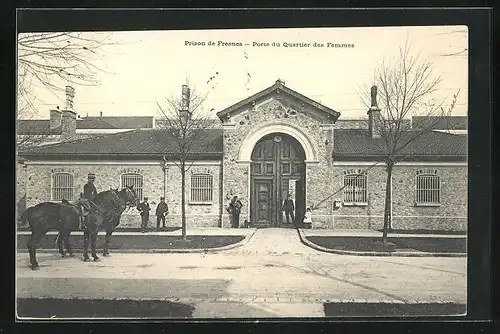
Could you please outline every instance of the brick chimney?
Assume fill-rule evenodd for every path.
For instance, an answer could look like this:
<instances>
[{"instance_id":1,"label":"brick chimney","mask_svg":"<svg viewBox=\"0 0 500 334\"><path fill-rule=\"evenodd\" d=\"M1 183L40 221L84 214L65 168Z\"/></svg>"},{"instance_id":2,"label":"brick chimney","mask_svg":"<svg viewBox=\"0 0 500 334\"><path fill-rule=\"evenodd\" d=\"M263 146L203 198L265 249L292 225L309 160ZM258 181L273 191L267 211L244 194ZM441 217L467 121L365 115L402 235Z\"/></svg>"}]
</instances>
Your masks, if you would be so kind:
<instances>
[{"instance_id":1,"label":"brick chimney","mask_svg":"<svg viewBox=\"0 0 500 334\"><path fill-rule=\"evenodd\" d=\"M182 85L182 95L181 104L180 115L183 120L186 121L190 120L191 116L191 113L189 109L190 105L190 90L188 86L186 85Z\"/></svg>"},{"instance_id":2,"label":"brick chimney","mask_svg":"<svg viewBox=\"0 0 500 334\"><path fill-rule=\"evenodd\" d=\"M66 108L62 112L62 128L61 139L62 141L71 140L76 134L76 113L74 110L74 100L75 92L74 88L70 86L66 86Z\"/></svg>"},{"instance_id":3,"label":"brick chimney","mask_svg":"<svg viewBox=\"0 0 500 334\"><path fill-rule=\"evenodd\" d=\"M371 86L371 106L367 113L368 115L368 128L371 138L381 138L382 122L381 113L377 103L377 86Z\"/></svg>"},{"instance_id":4,"label":"brick chimney","mask_svg":"<svg viewBox=\"0 0 500 334\"><path fill-rule=\"evenodd\" d=\"M50 127L50 133L54 133L56 129L57 129L61 126L62 118L62 114L60 110L56 109L52 110L50 110L50 123L49 121Z\"/></svg>"},{"instance_id":5,"label":"brick chimney","mask_svg":"<svg viewBox=\"0 0 500 334\"><path fill-rule=\"evenodd\" d=\"M68 110L64 110L62 113L62 128L61 139L62 141L71 140L76 134L76 113L72 111Z\"/></svg>"}]
</instances>

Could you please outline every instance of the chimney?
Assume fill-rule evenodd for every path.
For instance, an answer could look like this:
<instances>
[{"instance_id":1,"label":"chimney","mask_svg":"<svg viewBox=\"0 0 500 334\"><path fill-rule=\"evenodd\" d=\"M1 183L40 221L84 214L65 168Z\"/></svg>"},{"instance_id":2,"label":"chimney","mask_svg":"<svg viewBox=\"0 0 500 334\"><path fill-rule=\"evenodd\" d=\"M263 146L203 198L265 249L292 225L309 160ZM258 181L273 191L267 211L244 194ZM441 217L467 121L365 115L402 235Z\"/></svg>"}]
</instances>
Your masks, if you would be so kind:
<instances>
[{"instance_id":1,"label":"chimney","mask_svg":"<svg viewBox=\"0 0 500 334\"><path fill-rule=\"evenodd\" d=\"M377 86L371 86L371 106L367 113L368 115L368 128L371 138L381 138L381 122L382 122L380 110L377 103Z\"/></svg>"},{"instance_id":2,"label":"chimney","mask_svg":"<svg viewBox=\"0 0 500 334\"><path fill-rule=\"evenodd\" d=\"M100 115L100 119L102 119L103 113L101 110Z\"/></svg>"},{"instance_id":3,"label":"chimney","mask_svg":"<svg viewBox=\"0 0 500 334\"><path fill-rule=\"evenodd\" d=\"M186 85L182 85L182 97L181 102L180 117L185 121L186 121L190 120L191 116L191 114L189 110L190 104L190 90L188 86Z\"/></svg>"},{"instance_id":4,"label":"chimney","mask_svg":"<svg viewBox=\"0 0 500 334\"><path fill-rule=\"evenodd\" d=\"M75 111L74 110L74 100L75 92L74 88L70 86L66 86L66 105L65 110Z\"/></svg>"},{"instance_id":5,"label":"chimney","mask_svg":"<svg viewBox=\"0 0 500 334\"><path fill-rule=\"evenodd\" d=\"M56 129L57 129L61 126L61 122L62 114L60 110L56 109L52 110L50 110L50 123L49 121L50 127L50 133L54 133Z\"/></svg>"},{"instance_id":6,"label":"chimney","mask_svg":"<svg viewBox=\"0 0 500 334\"><path fill-rule=\"evenodd\" d=\"M62 128L61 139L62 141L71 140L76 134L76 113L70 110L64 110L62 113Z\"/></svg>"}]
</instances>

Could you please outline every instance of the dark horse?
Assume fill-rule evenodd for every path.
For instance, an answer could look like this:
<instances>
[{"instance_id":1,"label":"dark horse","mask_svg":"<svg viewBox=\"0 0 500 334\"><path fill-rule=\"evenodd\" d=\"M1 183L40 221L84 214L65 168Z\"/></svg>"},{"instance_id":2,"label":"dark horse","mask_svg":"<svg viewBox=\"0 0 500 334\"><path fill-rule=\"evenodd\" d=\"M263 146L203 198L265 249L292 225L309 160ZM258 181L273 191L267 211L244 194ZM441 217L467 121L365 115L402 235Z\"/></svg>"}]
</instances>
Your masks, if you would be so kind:
<instances>
[{"instance_id":1,"label":"dark horse","mask_svg":"<svg viewBox=\"0 0 500 334\"><path fill-rule=\"evenodd\" d=\"M103 217L102 224L98 225L91 221L87 221L84 233L84 260L88 261L88 256L87 252L89 239L92 239L92 255L94 260L98 260L95 250L95 242L97 237L97 233L100 227L104 227L106 231L106 239L104 249L104 255L109 255L108 246L113 230L119 223L121 215L127 205L137 205L138 199L136 194L132 187L127 187L119 191L115 189L102 192L97 195L91 206L89 202L79 201L73 205L64 199L62 203L46 202L40 203L27 209L20 218L23 222L28 221L32 233L28 245L31 267L33 269L37 269L39 265L36 259L36 249L47 232L54 229L59 231L57 242L59 251L63 257L66 256L63 247L63 242L70 256L74 256L69 241L70 232L78 230L81 217L87 212L97 210L99 215Z\"/></svg>"},{"instance_id":2,"label":"dark horse","mask_svg":"<svg viewBox=\"0 0 500 334\"><path fill-rule=\"evenodd\" d=\"M70 256L74 256L69 241L69 236L72 231L78 230L80 219L84 210L89 208L84 204L76 205L72 205L68 202L63 200L63 203L45 202L41 203L29 208L22 214L21 219L24 222L28 221L32 233L27 245L29 253L31 266L32 269L38 269L38 264L36 257L36 249L45 235L50 230L55 230L59 231L57 239L57 245L62 256L65 258L66 254L63 248L63 241Z\"/></svg>"},{"instance_id":3,"label":"dark horse","mask_svg":"<svg viewBox=\"0 0 500 334\"><path fill-rule=\"evenodd\" d=\"M102 222L90 219L86 220L84 232L84 261L89 261L88 250L89 242L90 240L91 254L95 262L99 259L96 253L96 241L99 229L104 229L106 232L105 240L103 248L103 256L109 256L109 243L114 229L119 225L122 213L127 206L137 206L139 202L138 196L132 186L128 186L120 191L116 189L102 192L95 197L92 203L96 210L96 214L101 217Z\"/></svg>"}]
</instances>

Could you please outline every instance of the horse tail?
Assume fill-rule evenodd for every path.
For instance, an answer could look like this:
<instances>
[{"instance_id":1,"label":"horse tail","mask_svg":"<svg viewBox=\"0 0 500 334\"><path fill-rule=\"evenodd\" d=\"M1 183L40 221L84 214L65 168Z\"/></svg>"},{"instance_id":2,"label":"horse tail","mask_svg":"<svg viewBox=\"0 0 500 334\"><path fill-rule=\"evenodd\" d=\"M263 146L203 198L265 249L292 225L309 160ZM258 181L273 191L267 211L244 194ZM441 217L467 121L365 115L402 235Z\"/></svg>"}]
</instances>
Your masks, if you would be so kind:
<instances>
[{"instance_id":1,"label":"horse tail","mask_svg":"<svg viewBox=\"0 0 500 334\"><path fill-rule=\"evenodd\" d=\"M34 208L35 207L29 207L23 212L20 218L20 221L23 223L25 223L27 220L29 224L29 219Z\"/></svg>"}]
</instances>

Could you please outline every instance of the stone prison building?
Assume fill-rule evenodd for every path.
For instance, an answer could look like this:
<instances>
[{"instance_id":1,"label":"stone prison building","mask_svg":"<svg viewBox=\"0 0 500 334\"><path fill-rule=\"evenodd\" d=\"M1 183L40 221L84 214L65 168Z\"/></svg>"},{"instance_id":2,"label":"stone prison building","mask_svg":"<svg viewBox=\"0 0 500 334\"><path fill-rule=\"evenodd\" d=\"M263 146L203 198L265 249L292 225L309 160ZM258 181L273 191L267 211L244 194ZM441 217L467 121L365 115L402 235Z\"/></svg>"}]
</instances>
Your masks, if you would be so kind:
<instances>
[{"instance_id":1,"label":"stone prison building","mask_svg":"<svg viewBox=\"0 0 500 334\"><path fill-rule=\"evenodd\" d=\"M278 79L275 84L217 113L216 125L205 130L197 143L200 152L189 157L191 166L186 175L186 211L188 227L230 227L230 219L226 209L232 196L237 195L243 203L240 225L246 220L256 227L281 227L286 221L280 206L289 193L295 203L296 216L301 220L307 207L312 207L313 228L342 229L382 229L387 173L380 154L381 139L376 130L378 107L369 108L366 120L341 120L340 113L293 90ZM132 130L59 142L27 149L18 154L18 198L24 197L28 207L44 201L74 200L81 193L89 172L96 174L95 185L99 191L133 184L141 199L147 196L152 204L152 226L155 206L163 195L171 210L166 223L171 226L180 226L181 204L181 183L180 170L171 158L176 152L169 131L155 127ZM392 230L467 230L467 117L450 117L439 120L435 129L421 135L405 149L406 159L394 167L391 192ZM135 207L125 210L119 227L140 227L140 217ZM76 113L66 109L62 118L64 129L75 130ZM455 128L463 131L445 131L449 122L457 123ZM414 118L408 122L412 131L419 131Z\"/></svg>"}]
</instances>

